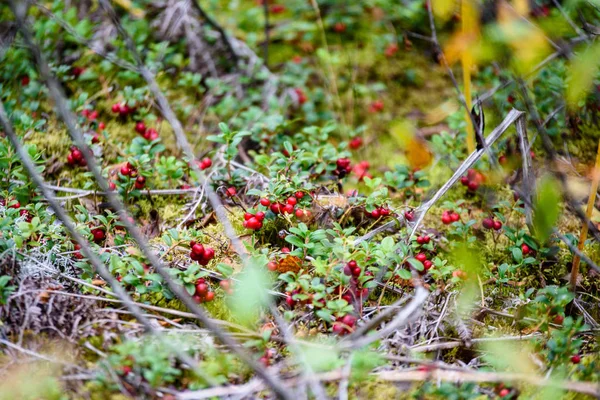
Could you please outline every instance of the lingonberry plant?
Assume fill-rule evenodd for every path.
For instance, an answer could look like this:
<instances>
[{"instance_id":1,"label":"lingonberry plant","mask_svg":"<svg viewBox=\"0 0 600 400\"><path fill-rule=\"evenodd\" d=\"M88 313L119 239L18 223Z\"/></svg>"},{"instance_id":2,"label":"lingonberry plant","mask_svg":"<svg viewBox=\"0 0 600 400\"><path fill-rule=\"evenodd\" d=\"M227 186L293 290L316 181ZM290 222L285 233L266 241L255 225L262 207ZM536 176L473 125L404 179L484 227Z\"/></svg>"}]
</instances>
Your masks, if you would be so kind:
<instances>
[{"instance_id":1,"label":"lingonberry plant","mask_svg":"<svg viewBox=\"0 0 600 400\"><path fill-rule=\"evenodd\" d=\"M597 256L600 252L595 205L597 123L600 116L597 28L600 18L596 7L582 1L564 6L547 2L495 9L464 3L458 10L438 2L407 0L401 6L389 0L342 2L334 0L229 2L225 8L204 2L132 1L0 4L0 323L9 379L0 388L10 398L53 398L50 393L88 393L93 398L297 397L515 399L569 391L598 396L598 343L593 334L600 318ZM45 361L42 369L23 364L21 355ZM45 355L58 343L63 353ZM59 390L40 390L46 380ZM399 391L398 381L415 381Z\"/></svg>"}]
</instances>

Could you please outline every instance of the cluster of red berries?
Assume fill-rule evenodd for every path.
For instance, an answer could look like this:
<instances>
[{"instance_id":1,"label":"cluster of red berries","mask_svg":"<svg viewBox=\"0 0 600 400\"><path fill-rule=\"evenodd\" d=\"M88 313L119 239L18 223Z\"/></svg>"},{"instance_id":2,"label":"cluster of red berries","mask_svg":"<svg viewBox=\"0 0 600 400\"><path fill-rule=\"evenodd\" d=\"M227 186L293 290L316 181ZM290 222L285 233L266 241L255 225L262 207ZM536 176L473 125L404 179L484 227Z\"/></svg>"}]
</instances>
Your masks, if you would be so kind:
<instances>
[{"instance_id":1,"label":"cluster of red berries","mask_svg":"<svg viewBox=\"0 0 600 400\"><path fill-rule=\"evenodd\" d=\"M488 217L483 219L482 224L483 228L488 229L492 229L497 231L501 229L502 227L502 222L498 220L493 219L492 217Z\"/></svg>"},{"instance_id":2,"label":"cluster of red berries","mask_svg":"<svg viewBox=\"0 0 600 400\"><path fill-rule=\"evenodd\" d=\"M356 261L352 260L346 264L346 265L343 270L344 274L348 276L352 276L357 277L361 275L362 269L358 266Z\"/></svg>"},{"instance_id":3,"label":"cluster of red berries","mask_svg":"<svg viewBox=\"0 0 600 400\"><path fill-rule=\"evenodd\" d=\"M342 336L347 334L353 332L357 319L353 316L349 314L342 317L338 317L332 326L332 332L338 335Z\"/></svg>"},{"instance_id":4,"label":"cluster of red berries","mask_svg":"<svg viewBox=\"0 0 600 400\"><path fill-rule=\"evenodd\" d=\"M96 110L85 109L81 111L82 116L86 117L88 121L95 121L97 118L99 114L97 110Z\"/></svg>"},{"instance_id":5,"label":"cluster of red berries","mask_svg":"<svg viewBox=\"0 0 600 400\"><path fill-rule=\"evenodd\" d=\"M209 287L204 278L199 278L196 283L195 288L195 292L193 296L194 301L197 303L209 302L213 300L215 295L214 292L209 290Z\"/></svg>"},{"instance_id":6,"label":"cluster of red berries","mask_svg":"<svg viewBox=\"0 0 600 400\"><path fill-rule=\"evenodd\" d=\"M369 212L365 210L365 214L369 217L375 219L382 217L384 218L390 215L390 211L388 208L382 207L378 207L380 208L375 208L373 211Z\"/></svg>"},{"instance_id":7,"label":"cluster of red berries","mask_svg":"<svg viewBox=\"0 0 600 400\"><path fill-rule=\"evenodd\" d=\"M77 259L82 259L83 257L82 253L80 252L81 248L81 245L77 244L79 243L74 243L74 247L75 253L74 251L73 256Z\"/></svg>"},{"instance_id":8,"label":"cluster of red berries","mask_svg":"<svg viewBox=\"0 0 600 400\"><path fill-rule=\"evenodd\" d=\"M355 137L351 139L349 143L349 148L352 150L356 150L363 146L363 139L360 137Z\"/></svg>"},{"instance_id":9,"label":"cluster of red berries","mask_svg":"<svg viewBox=\"0 0 600 400\"><path fill-rule=\"evenodd\" d=\"M132 178L136 177L134 184L134 188L140 190L144 188L146 181L146 177L138 174L137 169L130 163L128 162L121 167L120 172L123 176L128 176ZM113 182L109 182L109 187L112 191L117 187Z\"/></svg>"},{"instance_id":10,"label":"cluster of red berries","mask_svg":"<svg viewBox=\"0 0 600 400\"><path fill-rule=\"evenodd\" d=\"M200 264L204 266L208 264L214 257L215 253L214 249L210 247L206 247L201 244L194 241L190 241L190 257L193 261L197 261Z\"/></svg>"},{"instance_id":11,"label":"cluster of red berries","mask_svg":"<svg viewBox=\"0 0 600 400\"><path fill-rule=\"evenodd\" d=\"M430 243L431 237L427 235L423 236L418 236L416 240L418 245L424 245Z\"/></svg>"},{"instance_id":12,"label":"cluster of red berries","mask_svg":"<svg viewBox=\"0 0 600 400\"><path fill-rule=\"evenodd\" d=\"M427 255L424 253L417 253L419 254L415 255L415 259L419 261L423 264L424 268L424 270L423 271L419 271L420 274L426 274L428 270L432 268L433 264L432 260L428 260Z\"/></svg>"},{"instance_id":13,"label":"cluster of red berries","mask_svg":"<svg viewBox=\"0 0 600 400\"><path fill-rule=\"evenodd\" d=\"M200 170L205 170L211 167L212 165L212 161L210 158L206 157L199 161L197 161L197 165Z\"/></svg>"},{"instance_id":14,"label":"cluster of red berries","mask_svg":"<svg viewBox=\"0 0 600 400\"><path fill-rule=\"evenodd\" d=\"M33 218L31 214L25 209L20 209L19 213L21 217L24 217L25 221L30 222L31 222L32 218ZM11 200L14 201L10 206L9 204L8 208L18 209L21 208L21 203L17 200ZM6 205L6 201L4 199L0 199L0 205L4 206ZM10 199L9 202L11 201Z\"/></svg>"},{"instance_id":15,"label":"cluster of red berries","mask_svg":"<svg viewBox=\"0 0 600 400\"><path fill-rule=\"evenodd\" d=\"M467 187L471 191L476 191L483 182L484 181L484 177L481 173L474 169L469 169L466 176L461 177L460 181L462 185Z\"/></svg>"},{"instance_id":16,"label":"cluster of red berries","mask_svg":"<svg viewBox=\"0 0 600 400\"><path fill-rule=\"evenodd\" d=\"M67 156L67 163L72 166L78 165L83 167L87 166L87 162L83 156L83 153L75 146L71 146L70 151L70 152Z\"/></svg>"},{"instance_id":17,"label":"cluster of red berries","mask_svg":"<svg viewBox=\"0 0 600 400\"><path fill-rule=\"evenodd\" d=\"M95 243L99 243L103 241L106 237L105 232L100 228L94 228L90 230L93 237L93 239Z\"/></svg>"},{"instance_id":18,"label":"cluster of red berries","mask_svg":"<svg viewBox=\"0 0 600 400\"><path fill-rule=\"evenodd\" d=\"M371 113L378 113L382 112L384 108L384 104L382 100L379 99L374 101L369 105L368 111Z\"/></svg>"},{"instance_id":19,"label":"cluster of red berries","mask_svg":"<svg viewBox=\"0 0 600 400\"><path fill-rule=\"evenodd\" d=\"M300 105L304 104L308 99L307 95L304 92L301 88L294 88L294 91L297 97L297 100Z\"/></svg>"},{"instance_id":20,"label":"cluster of red berries","mask_svg":"<svg viewBox=\"0 0 600 400\"><path fill-rule=\"evenodd\" d=\"M386 48L384 52L385 56L389 58L396 54L399 49L398 45L395 43L390 43Z\"/></svg>"},{"instance_id":21,"label":"cluster of red berries","mask_svg":"<svg viewBox=\"0 0 600 400\"><path fill-rule=\"evenodd\" d=\"M118 114L122 117L128 116L129 115L135 113L136 109L128 106L126 103L116 103L112 105L111 109L113 113Z\"/></svg>"},{"instance_id":22,"label":"cluster of red berries","mask_svg":"<svg viewBox=\"0 0 600 400\"><path fill-rule=\"evenodd\" d=\"M442 214L441 220L443 224L448 225L454 222L456 222L460 220L460 215L454 211L452 210L445 210Z\"/></svg>"},{"instance_id":23,"label":"cluster of red berries","mask_svg":"<svg viewBox=\"0 0 600 400\"><path fill-rule=\"evenodd\" d=\"M273 203L267 198L261 198L259 202L263 207L269 207L271 211L275 214L290 214L294 213L298 218L302 218L308 213L301 208L297 208L298 204L298 201L305 197L305 193L301 191L297 191L294 195L287 198L285 203Z\"/></svg>"},{"instance_id":24,"label":"cluster of red berries","mask_svg":"<svg viewBox=\"0 0 600 400\"><path fill-rule=\"evenodd\" d=\"M244 215L244 219L243 226L248 229L257 230L261 229L263 225L263 221L265 217L265 213L261 211L258 211L253 214L247 211Z\"/></svg>"},{"instance_id":25,"label":"cluster of red berries","mask_svg":"<svg viewBox=\"0 0 600 400\"><path fill-rule=\"evenodd\" d=\"M135 124L135 131L147 140L151 141L155 140L159 138L159 135L156 129L152 128L147 128L144 122L140 121Z\"/></svg>"},{"instance_id":26,"label":"cluster of red berries","mask_svg":"<svg viewBox=\"0 0 600 400\"><path fill-rule=\"evenodd\" d=\"M341 158L336 161L336 168L333 173L340 178L342 178L348 174L352 171L351 162L348 158Z\"/></svg>"}]
</instances>

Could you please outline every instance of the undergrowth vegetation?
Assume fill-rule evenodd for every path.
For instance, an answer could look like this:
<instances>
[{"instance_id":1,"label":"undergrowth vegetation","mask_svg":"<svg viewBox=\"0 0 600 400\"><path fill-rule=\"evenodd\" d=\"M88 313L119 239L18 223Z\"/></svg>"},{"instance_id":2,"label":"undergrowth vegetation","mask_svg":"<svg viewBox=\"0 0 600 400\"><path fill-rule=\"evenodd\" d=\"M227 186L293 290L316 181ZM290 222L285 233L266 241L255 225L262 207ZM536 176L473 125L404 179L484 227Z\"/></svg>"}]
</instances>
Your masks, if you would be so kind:
<instances>
[{"instance_id":1,"label":"undergrowth vegetation","mask_svg":"<svg viewBox=\"0 0 600 400\"><path fill-rule=\"evenodd\" d=\"M600 105L600 15L597 2L470 3L373 0L352 1L320 0L202 2L133 0L64 2L54 1L0 5L0 98L3 112L0 136L0 341L2 372L0 399L127 398L401 398L438 399L595 398L599 393L600 248L596 202ZM39 189L10 135L13 130L52 195L50 199ZM479 151L473 144L478 132L487 137L503 123L502 136ZM90 162L97 165L108 189L128 210L125 216L94 175ZM49 200L55 200L72 219L80 242ZM45 66L63 91L49 90ZM128 228L129 222L139 226L144 244ZM72 123L59 110L63 95ZM117 280L113 283L98 267L95 258Z\"/></svg>"}]
</instances>

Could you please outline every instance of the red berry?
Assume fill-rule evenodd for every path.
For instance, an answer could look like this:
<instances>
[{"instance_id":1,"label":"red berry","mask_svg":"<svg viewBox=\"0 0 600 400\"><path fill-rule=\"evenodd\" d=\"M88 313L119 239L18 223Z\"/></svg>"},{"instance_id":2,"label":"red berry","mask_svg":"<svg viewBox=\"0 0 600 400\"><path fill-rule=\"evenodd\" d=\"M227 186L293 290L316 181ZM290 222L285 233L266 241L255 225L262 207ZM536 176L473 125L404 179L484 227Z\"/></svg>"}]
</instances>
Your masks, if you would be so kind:
<instances>
[{"instance_id":1,"label":"red berry","mask_svg":"<svg viewBox=\"0 0 600 400\"><path fill-rule=\"evenodd\" d=\"M203 255L203 259L209 261L214 258L215 252L213 248L209 247L205 247Z\"/></svg>"},{"instance_id":2,"label":"red berry","mask_svg":"<svg viewBox=\"0 0 600 400\"><path fill-rule=\"evenodd\" d=\"M205 249L203 245L199 243L194 243L191 248L191 251L196 254L198 255L202 255L205 253Z\"/></svg>"},{"instance_id":3,"label":"red berry","mask_svg":"<svg viewBox=\"0 0 600 400\"><path fill-rule=\"evenodd\" d=\"M384 52L385 56L389 58L390 57L391 57L397 52L399 48L397 44L395 43L390 43L386 48Z\"/></svg>"},{"instance_id":4,"label":"red berry","mask_svg":"<svg viewBox=\"0 0 600 400\"><path fill-rule=\"evenodd\" d=\"M21 84L22 86L26 86L29 85L30 81L30 80L29 76L23 76L21 79Z\"/></svg>"},{"instance_id":5,"label":"red berry","mask_svg":"<svg viewBox=\"0 0 600 400\"><path fill-rule=\"evenodd\" d=\"M246 212L244 215L244 220L247 221L251 218L255 217L254 216L253 214Z\"/></svg>"},{"instance_id":6,"label":"red berry","mask_svg":"<svg viewBox=\"0 0 600 400\"><path fill-rule=\"evenodd\" d=\"M228 197L232 197L236 195L237 193L237 191L235 187L230 187L226 189L226 194Z\"/></svg>"},{"instance_id":7,"label":"red berry","mask_svg":"<svg viewBox=\"0 0 600 400\"><path fill-rule=\"evenodd\" d=\"M218 284L220 285L222 289L227 291L230 287L230 281L228 280L223 280Z\"/></svg>"},{"instance_id":8,"label":"red berry","mask_svg":"<svg viewBox=\"0 0 600 400\"><path fill-rule=\"evenodd\" d=\"M356 318L353 316L348 314L343 317L341 322L351 328L354 327L354 326L356 322Z\"/></svg>"},{"instance_id":9,"label":"red berry","mask_svg":"<svg viewBox=\"0 0 600 400\"><path fill-rule=\"evenodd\" d=\"M108 184L109 190L115 190L116 188L116 184L112 181L111 180Z\"/></svg>"},{"instance_id":10,"label":"red berry","mask_svg":"<svg viewBox=\"0 0 600 400\"><path fill-rule=\"evenodd\" d=\"M428 236L424 236L423 239L426 245L427 244L430 242L431 238Z\"/></svg>"},{"instance_id":11,"label":"red berry","mask_svg":"<svg viewBox=\"0 0 600 400\"><path fill-rule=\"evenodd\" d=\"M134 185L136 189L143 189L145 185L146 179L144 176L140 175L136 178L135 184Z\"/></svg>"},{"instance_id":12,"label":"red berry","mask_svg":"<svg viewBox=\"0 0 600 400\"><path fill-rule=\"evenodd\" d=\"M208 289L208 285L205 283L200 283L196 285L196 294L200 296L203 296L207 293Z\"/></svg>"},{"instance_id":13,"label":"red berry","mask_svg":"<svg viewBox=\"0 0 600 400\"><path fill-rule=\"evenodd\" d=\"M424 237L420 236L418 236L416 240L418 244L423 245L421 244L425 244Z\"/></svg>"},{"instance_id":14,"label":"red berry","mask_svg":"<svg viewBox=\"0 0 600 400\"><path fill-rule=\"evenodd\" d=\"M505 397L509 395L510 393L510 389L506 388L504 388L498 392L499 397Z\"/></svg>"},{"instance_id":15,"label":"red berry","mask_svg":"<svg viewBox=\"0 0 600 400\"><path fill-rule=\"evenodd\" d=\"M468 177L466 176L462 176L460 180L461 184L465 186L467 186L469 183Z\"/></svg>"},{"instance_id":16,"label":"red berry","mask_svg":"<svg viewBox=\"0 0 600 400\"><path fill-rule=\"evenodd\" d=\"M146 128L147 130L145 123L142 121L140 121L136 123L135 127L135 131L140 134L142 135L146 132Z\"/></svg>"},{"instance_id":17,"label":"red berry","mask_svg":"<svg viewBox=\"0 0 600 400\"><path fill-rule=\"evenodd\" d=\"M442 223L446 225L448 225L452 223L452 217L447 213L445 211L441 218Z\"/></svg>"},{"instance_id":18,"label":"red berry","mask_svg":"<svg viewBox=\"0 0 600 400\"><path fill-rule=\"evenodd\" d=\"M297 199L294 197L289 197L286 202L287 202L288 206L289 205L295 206L297 203Z\"/></svg>"},{"instance_id":19,"label":"red berry","mask_svg":"<svg viewBox=\"0 0 600 400\"><path fill-rule=\"evenodd\" d=\"M357 276L359 276L360 275L362 271L360 267L356 267L352 269L352 275Z\"/></svg>"},{"instance_id":20,"label":"red berry","mask_svg":"<svg viewBox=\"0 0 600 400\"><path fill-rule=\"evenodd\" d=\"M412 211L405 211L404 216L407 221L413 221L414 219L414 212Z\"/></svg>"},{"instance_id":21,"label":"red berry","mask_svg":"<svg viewBox=\"0 0 600 400\"><path fill-rule=\"evenodd\" d=\"M492 229L494 226L494 220L491 218L484 218L482 222L482 226L486 229Z\"/></svg>"},{"instance_id":22,"label":"red berry","mask_svg":"<svg viewBox=\"0 0 600 400\"><path fill-rule=\"evenodd\" d=\"M557 314L553 319L553 323L557 324L558 325L562 325L562 324L564 321L564 316L560 315L562 314Z\"/></svg>"},{"instance_id":23,"label":"red berry","mask_svg":"<svg viewBox=\"0 0 600 400\"><path fill-rule=\"evenodd\" d=\"M279 14L284 12L286 8L285 7L284 5L280 4L272 4L270 8L271 13L275 14Z\"/></svg>"},{"instance_id":24,"label":"red berry","mask_svg":"<svg viewBox=\"0 0 600 400\"><path fill-rule=\"evenodd\" d=\"M353 272L353 267L352 269L349 265L345 265L343 269L343 273L348 276L351 276Z\"/></svg>"},{"instance_id":25,"label":"red berry","mask_svg":"<svg viewBox=\"0 0 600 400\"><path fill-rule=\"evenodd\" d=\"M359 137L354 137L356 138L351 139L349 143L349 148L353 150L356 150L363 146L363 139Z\"/></svg>"},{"instance_id":26,"label":"red berry","mask_svg":"<svg viewBox=\"0 0 600 400\"><path fill-rule=\"evenodd\" d=\"M211 291L206 294L205 299L208 303L209 302L213 300L215 295L214 292Z\"/></svg>"},{"instance_id":27,"label":"red berry","mask_svg":"<svg viewBox=\"0 0 600 400\"><path fill-rule=\"evenodd\" d=\"M346 29L346 24L342 22L338 22L336 23L335 23L333 28L335 32L340 33L344 32Z\"/></svg>"},{"instance_id":28,"label":"red berry","mask_svg":"<svg viewBox=\"0 0 600 400\"><path fill-rule=\"evenodd\" d=\"M88 116L87 115L88 120L92 121L96 120L98 116L98 111L96 110L94 110L90 112Z\"/></svg>"},{"instance_id":29,"label":"red berry","mask_svg":"<svg viewBox=\"0 0 600 400\"><path fill-rule=\"evenodd\" d=\"M123 375L127 375L131 373L132 372L132 368L129 366L123 366L121 369L121 371Z\"/></svg>"},{"instance_id":30,"label":"red berry","mask_svg":"<svg viewBox=\"0 0 600 400\"><path fill-rule=\"evenodd\" d=\"M433 265L433 262L429 260L426 260L423 262L424 268L426 271L430 269Z\"/></svg>"},{"instance_id":31,"label":"red berry","mask_svg":"<svg viewBox=\"0 0 600 400\"><path fill-rule=\"evenodd\" d=\"M261 228L262 226L262 222L261 222L255 217L251 217L247 222L247 227L248 229L257 230Z\"/></svg>"},{"instance_id":32,"label":"red berry","mask_svg":"<svg viewBox=\"0 0 600 400\"><path fill-rule=\"evenodd\" d=\"M121 104L119 110L120 115L124 116L130 113L131 110L127 104Z\"/></svg>"},{"instance_id":33,"label":"red berry","mask_svg":"<svg viewBox=\"0 0 600 400\"><path fill-rule=\"evenodd\" d=\"M474 181L472 181L468 183L468 189L471 191L476 191L478 189L479 185L479 183Z\"/></svg>"},{"instance_id":34,"label":"red berry","mask_svg":"<svg viewBox=\"0 0 600 400\"><path fill-rule=\"evenodd\" d=\"M576 354L571 357L571 362L574 364L579 364L581 361L581 356L577 354Z\"/></svg>"},{"instance_id":35,"label":"red berry","mask_svg":"<svg viewBox=\"0 0 600 400\"><path fill-rule=\"evenodd\" d=\"M350 165L350 160L347 158L341 158L336 161L336 164L339 169L346 170Z\"/></svg>"},{"instance_id":36,"label":"red berry","mask_svg":"<svg viewBox=\"0 0 600 400\"><path fill-rule=\"evenodd\" d=\"M352 260L347 263L347 265L351 268L356 268L358 266L356 261Z\"/></svg>"},{"instance_id":37,"label":"red berry","mask_svg":"<svg viewBox=\"0 0 600 400\"><path fill-rule=\"evenodd\" d=\"M460 215L457 213L456 212L452 212L451 214L450 212L450 217L452 221L452 222L456 222L460 220Z\"/></svg>"},{"instance_id":38,"label":"red berry","mask_svg":"<svg viewBox=\"0 0 600 400\"><path fill-rule=\"evenodd\" d=\"M343 334L345 329L344 330L344 326L341 323L337 322L333 324L332 328L332 332L339 335Z\"/></svg>"},{"instance_id":39,"label":"red berry","mask_svg":"<svg viewBox=\"0 0 600 400\"><path fill-rule=\"evenodd\" d=\"M300 105L304 104L308 99L306 95L302 89L300 88L295 88L294 91L295 92L297 96L298 102ZM288 155L289 157L289 154Z\"/></svg>"},{"instance_id":40,"label":"red berry","mask_svg":"<svg viewBox=\"0 0 600 400\"><path fill-rule=\"evenodd\" d=\"M426 254L422 253L420 253L416 255L415 258L416 259L422 263L426 261L424 260L427 260L427 258Z\"/></svg>"},{"instance_id":41,"label":"red berry","mask_svg":"<svg viewBox=\"0 0 600 400\"><path fill-rule=\"evenodd\" d=\"M67 163L70 165L74 165L76 163L74 159L73 158L72 153L69 153L67 156Z\"/></svg>"},{"instance_id":42,"label":"red berry","mask_svg":"<svg viewBox=\"0 0 600 400\"><path fill-rule=\"evenodd\" d=\"M501 229L502 227L502 222L498 220L495 220L493 223L493 229L497 231Z\"/></svg>"},{"instance_id":43,"label":"red berry","mask_svg":"<svg viewBox=\"0 0 600 400\"><path fill-rule=\"evenodd\" d=\"M290 294L288 294L286 298L286 302L289 307L293 307L295 303L295 302Z\"/></svg>"},{"instance_id":44,"label":"red berry","mask_svg":"<svg viewBox=\"0 0 600 400\"><path fill-rule=\"evenodd\" d=\"M94 229L91 231L95 242L99 242L105 239L105 235L103 231L100 229Z\"/></svg>"},{"instance_id":45,"label":"red berry","mask_svg":"<svg viewBox=\"0 0 600 400\"><path fill-rule=\"evenodd\" d=\"M83 155L81 151L78 149L73 149L71 153L73 160L77 162L81 161L83 159Z\"/></svg>"},{"instance_id":46,"label":"red berry","mask_svg":"<svg viewBox=\"0 0 600 400\"><path fill-rule=\"evenodd\" d=\"M295 212L296 217L298 218L302 218L305 214L303 210L301 209L297 209Z\"/></svg>"},{"instance_id":47,"label":"red berry","mask_svg":"<svg viewBox=\"0 0 600 400\"><path fill-rule=\"evenodd\" d=\"M270 271L276 271L278 266L279 265L275 262L272 261L267 264L267 269Z\"/></svg>"},{"instance_id":48,"label":"red berry","mask_svg":"<svg viewBox=\"0 0 600 400\"><path fill-rule=\"evenodd\" d=\"M263 221L265 217L265 213L261 211L257 211L259 212L256 212L255 217L261 222Z\"/></svg>"},{"instance_id":49,"label":"red berry","mask_svg":"<svg viewBox=\"0 0 600 400\"><path fill-rule=\"evenodd\" d=\"M104 122L100 122L98 125L98 129L100 130L104 130L105 128L105 124Z\"/></svg>"},{"instance_id":50,"label":"red berry","mask_svg":"<svg viewBox=\"0 0 600 400\"><path fill-rule=\"evenodd\" d=\"M200 303L202 302L202 298L199 296L195 295L194 294L193 299L195 303Z\"/></svg>"},{"instance_id":51,"label":"red berry","mask_svg":"<svg viewBox=\"0 0 600 400\"><path fill-rule=\"evenodd\" d=\"M506 164L508 160L506 156L507 155L501 155L500 157L499 155L498 161L501 165L505 165Z\"/></svg>"},{"instance_id":52,"label":"red berry","mask_svg":"<svg viewBox=\"0 0 600 400\"><path fill-rule=\"evenodd\" d=\"M379 209L374 209L376 210L373 210L370 214L372 218L379 218L380 214L380 213Z\"/></svg>"},{"instance_id":53,"label":"red berry","mask_svg":"<svg viewBox=\"0 0 600 400\"><path fill-rule=\"evenodd\" d=\"M283 247L282 249L281 247L281 252L284 253L290 253L290 249L287 247Z\"/></svg>"},{"instance_id":54,"label":"red berry","mask_svg":"<svg viewBox=\"0 0 600 400\"><path fill-rule=\"evenodd\" d=\"M282 212L282 209L281 204L277 203L274 203L270 205L270 208L273 213L277 214Z\"/></svg>"},{"instance_id":55,"label":"red berry","mask_svg":"<svg viewBox=\"0 0 600 400\"><path fill-rule=\"evenodd\" d=\"M121 105L118 103L116 103L112 105L111 109L113 113L119 113L121 109Z\"/></svg>"},{"instance_id":56,"label":"red berry","mask_svg":"<svg viewBox=\"0 0 600 400\"><path fill-rule=\"evenodd\" d=\"M129 164L125 164L127 165L123 165L120 170L121 174L125 176L129 176L131 173L132 172L130 168L129 169Z\"/></svg>"},{"instance_id":57,"label":"red berry","mask_svg":"<svg viewBox=\"0 0 600 400\"><path fill-rule=\"evenodd\" d=\"M390 210L386 208L380 208L379 210L380 214L382 217L389 216L390 214Z\"/></svg>"},{"instance_id":58,"label":"red berry","mask_svg":"<svg viewBox=\"0 0 600 400\"><path fill-rule=\"evenodd\" d=\"M522 244L521 247L522 252L524 255L528 255L531 251L530 247L526 244Z\"/></svg>"},{"instance_id":59,"label":"red berry","mask_svg":"<svg viewBox=\"0 0 600 400\"><path fill-rule=\"evenodd\" d=\"M286 204L283 208L283 212L287 214L290 214L294 212L294 206L290 204Z\"/></svg>"},{"instance_id":60,"label":"red berry","mask_svg":"<svg viewBox=\"0 0 600 400\"><path fill-rule=\"evenodd\" d=\"M271 204L269 199L267 198L261 198L260 200L260 204L266 207L270 206L270 204Z\"/></svg>"}]
</instances>

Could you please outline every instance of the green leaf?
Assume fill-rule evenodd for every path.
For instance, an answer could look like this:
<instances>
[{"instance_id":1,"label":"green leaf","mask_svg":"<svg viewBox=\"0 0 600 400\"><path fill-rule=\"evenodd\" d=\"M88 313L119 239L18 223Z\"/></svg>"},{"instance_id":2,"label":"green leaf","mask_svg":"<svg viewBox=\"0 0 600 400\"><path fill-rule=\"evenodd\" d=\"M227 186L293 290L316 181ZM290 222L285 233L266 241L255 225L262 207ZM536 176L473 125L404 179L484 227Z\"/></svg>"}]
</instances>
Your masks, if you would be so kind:
<instances>
[{"instance_id":1,"label":"green leaf","mask_svg":"<svg viewBox=\"0 0 600 400\"><path fill-rule=\"evenodd\" d=\"M408 258L408 262L412 267L418 271L423 271L424 269L423 263L416 259L411 257L412 258Z\"/></svg>"},{"instance_id":2,"label":"green leaf","mask_svg":"<svg viewBox=\"0 0 600 400\"><path fill-rule=\"evenodd\" d=\"M297 247L302 248L304 247L304 242L298 237L294 235L289 235L285 237L286 242L287 242Z\"/></svg>"},{"instance_id":3,"label":"green leaf","mask_svg":"<svg viewBox=\"0 0 600 400\"><path fill-rule=\"evenodd\" d=\"M408 280L412 278L412 276L411 272L405 269L400 269L402 270L399 270L398 274L401 279Z\"/></svg>"},{"instance_id":4,"label":"green leaf","mask_svg":"<svg viewBox=\"0 0 600 400\"><path fill-rule=\"evenodd\" d=\"M549 176L544 176L538 184L538 192L534 207L533 225L534 225L536 237L540 243L546 242L550 235L558 219L560 211L560 194L559 185L556 180Z\"/></svg>"},{"instance_id":5,"label":"green leaf","mask_svg":"<svg viewBox=\"0 0 600 400\"><path fill-rule=\"evenodd\" d=\"M566 92L567 101L571 107L576 107L581 100L585 99L591 89L600 65L600 42L588 47L582 52L578 54L573 58L569 69L567 93Z\"/></svg>"},{"instance_id":6,"label":"green leaf","mask_svg":"<svg viewBox=\"0 0 600 400\"><path fill-rule=\"evenodd\" d=\"M236 285L236 289L230 301L230 308L235 317L241 322L245 324L249 324L256 323L261 309L268 305L270 301L270 295L268 291L270 288L270 276L267 272L265 266L268 261L265 255L249 257L242 273L238 275L239 281Z\"/></svg>"}]
</instances>

